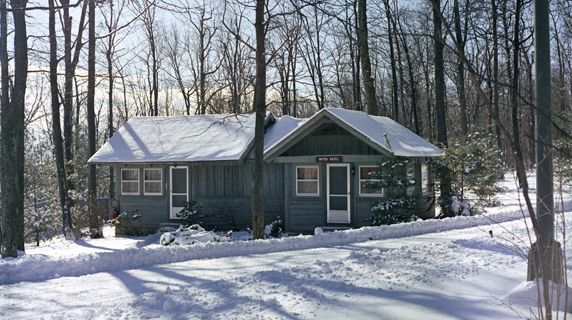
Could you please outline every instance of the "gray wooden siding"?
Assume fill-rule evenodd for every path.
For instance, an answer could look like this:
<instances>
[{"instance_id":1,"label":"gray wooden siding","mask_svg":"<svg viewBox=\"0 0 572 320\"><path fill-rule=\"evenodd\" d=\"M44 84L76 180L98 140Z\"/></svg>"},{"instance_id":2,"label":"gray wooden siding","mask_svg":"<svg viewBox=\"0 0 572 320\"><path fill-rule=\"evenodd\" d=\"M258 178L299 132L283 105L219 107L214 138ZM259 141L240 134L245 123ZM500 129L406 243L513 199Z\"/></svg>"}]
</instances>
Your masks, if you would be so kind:
<instances>
[{"instance_id":1,"label":"gray wooden siding","mask_svg":"<svg viewBox=\"0 0 572 320\"><path fill-rule=\"evenodd\" d=\"M120 205L120 212L137 209L138 212L142 217L134 221L133 225L137 227L155 229L161 223L168 222L169 216L169 198L166 185L169 186L169 176L168 167L159 165L131 165L127 166L116 166L115 168L118 175L117 180L117 195ZM158 168L162 169L162 177L163 181L162 190L162 196L143 196L143 168ZM121 169L131 169L135 168L140 170L140 195L121 195Z\"/></svg>"},{"instance_id":2,"label":"gray wooden siding","mask_svg":"<svg viewBox=\"0 0 572 320\"><path fill-rule=\"evenodd\" d=\"M312 232L316 226L343 226L341 225L327 223L327 163L309 163L285 163L284 169L285 177L285 194L286 230L290 232ZM378 161L358 162L354 162L350 163L350 171L352 168L356 171L350 178L351 199L350 200L350 222L349 226L359 227L371 225L369 219L372 215L371 207L372 203L385 199L384 197L368 197L359 195L359 167L366 165L375 165L383 160L385 156L379 156ZM295 171L297 166L319 166L320 191L320 195L315 197L301 196L296 196L296 182ZM422 218L429 218L434 216L434 198L432 194L427 194L417 202L418 204L413 213Z\"/></svg>"},{"instance_id":3,"label":"gray wooden siding","mask_svg":"<svg viewBox=\"0 0 572 320\"><path fill-rule=\"evenodd\" d=\"M204 165L188 164L189 200L195 200L203 206L203 213L209 217L204 226L221 230L226 230L230 228L244 228L251 225L251 164ZM140 195L121 195L121 175L118 173L118 196L121 212L137 208L143 217L133 223L136 227L156 229L161 223L169 222L177 223L181 220L169 219L170 202L169 187L169 171L170 165L155 165L151 168L161 168L163 173L163 194L159 196L143 196L143 168L150 168L150 165L131 165L127 166L115 166L118 170L122 168L140 168ZM271 163L265 166L264 190L264 210L267 223L271 222L279 216L284 218L284 165Z\"/></svg>"},{"instance_id":4,"label":"gray wooden siding","mask_svg":"<svg viewBox=\"0 0 572 320\"><path fill-rule=\"evenodd\" d=\"M290 148L290 149L283 153L283 156L296 156L319 155L343 155L347 154L358 155L379 155L379 152L346 131L338 127L331 124L327 124L322 126L313 133L305 137Z\"/></svg>"},{"instance_id":5,"label":"gray wooden siding","mask_svg":"<svg viewBox=\"0 0 572 320\"><path fill-rule=\"evenodd\" d=\"M300 164L285 164L284 168L287 192L285 191L288 210L286 213L286 230L290 232L308 232L313 231L316 226L324 226L326 222L326 204L325 200L326 188L326 167L324 163L302 163ZM296 176L295 171L297 166L319 166L319 196L296 196Z\"/></svg>"}]
</instances>

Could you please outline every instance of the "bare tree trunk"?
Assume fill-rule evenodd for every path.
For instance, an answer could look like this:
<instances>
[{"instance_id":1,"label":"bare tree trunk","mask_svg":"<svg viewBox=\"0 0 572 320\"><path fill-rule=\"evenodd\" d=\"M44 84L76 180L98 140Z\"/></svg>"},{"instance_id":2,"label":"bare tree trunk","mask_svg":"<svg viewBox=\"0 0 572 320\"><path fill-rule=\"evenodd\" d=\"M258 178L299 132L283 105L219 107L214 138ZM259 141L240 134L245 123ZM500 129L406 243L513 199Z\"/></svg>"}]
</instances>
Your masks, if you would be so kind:
<instances>
[{"instance_id":1,"label":"bare tree trunk","mask_svg":"<svg viewBox=\"0 0 572 320\"><path fill-rule=\"evenodd\" d=\"M62 138L60 119L60 106L57 75L57 66L58 62L57 53L57 38L55 28L55 9L54 0L49 0L49 28L50 50L50 79L51 95L52 117L52 131L57 172L60 206L62 213L63 232L66 239L70 240L74 239L72 230L71 207L68 190L65 161L64 156L64 144Z\"/></svg>"},{"instance_id":2,"label":"bare tree trunk","mask_svg":"<svg viewBox=\"0 0 572 320\"><path fill-rule=\"evenodd\" d=\"M496 0L491 0L492 18L492 26L493 48L493 100L492 98L493 106L493 111L496 117L499 118L499 75L498 54L499 56L498 47L498 29L497 24L498 20L498 16ZM502 148L501 135L500 128L495 123L495 129L497 140L498 149Z\"/></svg>"},{"instance_id":3,"label":"bare tree trunk","mask_svg":"<svg viewBox=\"0 0 572 320\"><path fill-rule=\"evenodd\" d=\"M113 118L114 110L113 106L114 102L113 91L114 93L114 76L113 67L114 43L115 35L114 31L116 26L114 25L115 21L114 17L113 0L109 0L109 18L108 31L110 34L107 40L108 44L106 54L108 85L108 131L109 139L113 138L114 131ZM109 196L112 200L115 196L114 167L111 165L109 169Z\"/></svg>"},{"instance_id":4,"label":"bare tree trunk","mask_svg":"<svg viewBox=\"0 0 572 320\"><path fill-rule=\"evenodd\" d=\"M519 121L519 81L520 73L519 69L520 51L520 22L521 0L516 0L515 7L515 12L514 35L513 44L514 48L513 53L513 69L511 85L511 102L513 135L516 149L515 152L522 153L521 148Z\"/></svg>"},{"instance_id":5,"label":"bare tree trunk","mask_svg":"<svg viewBox=\"0 0 572 320\"><path fill-rule=\"evenodd\" d=\"M95 113L95 37L95 0L89 0L88 41L88 74L87 111L88 133L88 158L95 154L96 148L96 136ZM88 179L89 199L89 217L88 221L91 238L98 238L102 237L102 232L97 201L96 164L89 164L89 175Z\"/></svg>"},{"instance_id":6,"label":"bare tree trunk","mask_svg":"<svg viewBox=\"0 0 572 320\"><path fill-rule=\"evenodd\" d=\"M554 235L553 170L552 161L552 121L550 41L549 18L549 5L548 0L535 0L535 37L536 91L536 161L536 182L537 196L536 200L538 223L537 241L532 247L529 255L535 256L535 248L539 258L539 262L529 258L529 269L531 263L540 262L535 266L541 270L539 275L542 279L545 311L546 319L552 319L551 293L548 286L550 280L558 283L562 283L562 255L559 243L555 242Z\"/></svg>"},{"instance_id":7,"label":"bare tree trunk","mask_svg":"<svg viewBox=\"0 0 572 320\"><path fill-rule=\"evenodd\" d=\"M0 146L4 143L2 139L4 125L3 121L4 117L3 112L9 108L9 84L10 86L8 62L9 61L7 48L8 44L7 39L8 34L7 29L7 0L0 0L0 79L1 85L0 108ZM4 229L16 230L12 224L16 221L13 217L9 216L5 218L4 207L2 200L3 181L7 181L4 177L3 148L0 148L0 178L2 179L0 183L0 247L5 249L0 252L1 257L17 257L17 244L15 240L15 234L10 233L4 236ZM3 245L5 237L8 244L5 246ZM5 223L4 219L8 220Z\"/></svg>"},{"instance_id":8,"label":"bare tree trunk","mask_svg":"<svg viewBox=\"0 0 572 320\"><path fill-rule=\"evenodd\" d=\"M437 119L437 140L441 146L447 147L448 145L446 118L445 93L444 68L444 60L443 55L444 45L442 33L442 23L440 9L440 0L433 0L434 45L435 85L435 92L436 96L435 103L435 107ZM438 172L440 180L441 203L442 215L446 217L455 215L451 206L451 192L452 194L450 171L445 166L441 166Z\"/></svg>"},{"instance_id":9,"label":"bare tree trunk","mask_svg":"<svg viewBox=\"0 0 572 320\"><path fill-rule=\"evenodd\" d=\"M256 0L256 18L255 22L256 42L256 78L254 100L254 107L256 116L254 146L254 159L252 167L253 172L252 197L253 239L264 239L264 234L263 192L264 171L263 173L264 161L263 157L264 139L264 125L266 114L266 61L265 52L266 22L264 21L266 0Z\"/></svg>"},{"instance_id":10,"label":"bare tree trunk","mask_svg":"<svg viewBox=\"0 0 572 320\"><path fill-rule=\"evenodd\" d=\"M64 126L64 151L66 167L67 189L74 190L75 186L71 178L75 170L73 162L74 158L74 133L73 110L73 86L76 68L79 61L81 50L83 46L83 32L85 28L84 23L87 10L87 1L83 4L78 27L78 32L75 43L75 48L72 54L72 18L70 15L70 0L60 0L63 12L64 52L64 98L63 102L64 112L63 122ZM74 206L70 198L70 206Z\"/></svg>"},{"instance_id":11,"label":"bare tree trunk","mask_svg":"<svg viewBox=\"0 0 572 320\"><path fill-rule=\"evenodd\" d=\"M391 15L389 3L389 0L384 0L385 7L386 11L386 15L388 32L389 50L390 60L392 79L392 100L393 120L399 123L398 91L397 76L396 70L396 66L394 52L394 48L392 32Z\"/></svg>"},{"instance_id":12,"label":"bare tree trunk","mask_svg":"<svg viewBox=\"0 0 572 320\"><path fill-rule=\"evenodd\" d=\"M2 172L0 186L2 191L1 202L1 241L2 245L0 250L2 257L17 257L17 250L24 251L24 128L25 95L28 69L26 19L25 12L27 1L15 0L10 1L13 12L14 34L14 77L12 91L8 93L9 79L8 75L7 32L7 24L6 1L1 0L0 34L2 38L0 48L0 60L2 64L2 73L1 78L2 86L0 146L2 150L1 161Z\"/></svg>"},{"instance_id":13,"label":"bare tree trunk","mask_svg":"<svg viewBox=\"0 0 572 320\"><path fill-rule=\"evenodd\" d=\"M464 64L462 60L458 58L457 67L457 88L459 100L460 107L461 125L462 134L466 136L468 132L467 113L467 109L465 93L465 75ZM457 42L461 48L461 50L464 50L464 39L462 33L461 26L461 22L459 8L459 0L454 0L453 8L454 12L455 27ZM465 21L467 18L465 15Z\"/></svg>"},{"instance_id":14,"label":"bare tree trunk","mask_svg":"<svg viewBox=\"0 0 572 320\"><path fill-rule=\"evenodd\" d=\"M399 20L399 26L401 37L401 41L402 41L407 63L411 94L411 107L413 115L414 128L416 134L421 135L420 122L418 115L417 98L417 89L413 69L413 65L405 32L404 31Z\"/></svg>"},{"instance_id":15,"label":"bare tree trunk","mask_svg":"<svg viewBox=\"0 0 572 320\"><path fill-rule=\"evenodd\" d=\"M373 115L378 115L380 110L378 109L374 80L372 76L368 39L367 10L366 0L358 0L358 20L357 39L360 56L362 73L363 75L364 89L367 106L367 113Z\"/></svg>"}]
</instances>

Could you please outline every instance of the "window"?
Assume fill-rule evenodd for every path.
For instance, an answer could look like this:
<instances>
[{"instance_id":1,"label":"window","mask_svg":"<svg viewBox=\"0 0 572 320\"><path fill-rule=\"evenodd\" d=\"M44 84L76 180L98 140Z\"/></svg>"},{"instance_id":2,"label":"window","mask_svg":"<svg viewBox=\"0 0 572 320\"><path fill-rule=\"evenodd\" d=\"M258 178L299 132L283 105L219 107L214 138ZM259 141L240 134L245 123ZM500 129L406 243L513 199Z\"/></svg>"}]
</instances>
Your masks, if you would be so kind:
<instances>
[{"instance_id":1,"label":"window","mask_svg":"<svg viewBox=\"0 0 572 320\"><path fill-rule=\"evenodd\" d=\"M300 166L296 168L296 196L315 196L319 195L318 166Z\"/></svg>"},{"instance_id":2,"label":"window","mask_svg":"<svg viewBox=\"0 0 572 320\"><path fill-rule=\"evenodd\" d=\"M139 195L140 191L139 190L139 169L121 169L121 195Z\"/></svg>"},{"instance_id":3,"label":"window","mask_svg":"<svg viewBox=\"0 0 572 320\"><path fill-rule=\"evenodd\" d=\"M426 163L422 163L421 168L421 190L423 194L424 194L429 192L429 175L428 166Z\"/></svg>"},{"instance_id":4,"label":"window","mask_svg":"<svg viewBox=\"0 0 572 320\"><path fill-rule=\"evenodd\" d=\"M373 184L381 182L381 179L378 179L380 172L379 166L360 166L359 169L360 196L371 197L379 197L383 195L383 188L376 188L368 187L369 184Z\"/></svg>"},{"instance_id":5,"label":"window","mask_svg":"<svg viewBox=\"0 0 572 320\"><path fill-rule=\"evenodd\" d=\"M416 184L415 186L416 181L415 172L415 163L413 162L408 162L406 165L406 178L409 185L407 188L407 192L408 194L412 194L414 193L416 189Z\"/></svg>"},{"instance_id":6,"label":"window","mask_svg":"<svg viewBox=\"0 0 572 320\"><path fill-rule=\"evenodd\" d=\"M144 169L144 195L162 195L162 169Z\"/></svg>"}]
</instances>

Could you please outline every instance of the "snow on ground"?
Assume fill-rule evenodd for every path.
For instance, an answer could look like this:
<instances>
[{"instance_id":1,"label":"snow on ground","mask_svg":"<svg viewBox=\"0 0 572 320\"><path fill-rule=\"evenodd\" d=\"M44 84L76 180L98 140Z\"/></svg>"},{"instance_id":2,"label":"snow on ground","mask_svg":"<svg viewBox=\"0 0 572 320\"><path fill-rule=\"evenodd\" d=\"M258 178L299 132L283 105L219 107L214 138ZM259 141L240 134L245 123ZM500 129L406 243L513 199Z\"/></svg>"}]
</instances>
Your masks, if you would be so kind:
<instances>
[{"instance_id":1,"label":"snow on ground","mask_svg":"<svg viewBox=\"0 0 572 320\"><path fill-rule=\"evenodd\" d=\"M27 255L18 259L0 261L0 318L51 319L344 319L352 318L379 319L515 319L519 317L510 307L519 308L527 317L531 315L519 305L520 300L503 299L513 288L517 288L526 279L526 228L515 206L518 200L513 186L501 199L503 206L492 209L488 216L425 221L377 228L369 228L311 236L299 236L276 240L239 242L168 247L158 246L158 236L137 239L108 237L103 239L70 242L55 240L37 249L27 248ZM515 186L508 177L504 184ZM565 216L572 220L572 211Z\"/></svg>"}]
</instances>

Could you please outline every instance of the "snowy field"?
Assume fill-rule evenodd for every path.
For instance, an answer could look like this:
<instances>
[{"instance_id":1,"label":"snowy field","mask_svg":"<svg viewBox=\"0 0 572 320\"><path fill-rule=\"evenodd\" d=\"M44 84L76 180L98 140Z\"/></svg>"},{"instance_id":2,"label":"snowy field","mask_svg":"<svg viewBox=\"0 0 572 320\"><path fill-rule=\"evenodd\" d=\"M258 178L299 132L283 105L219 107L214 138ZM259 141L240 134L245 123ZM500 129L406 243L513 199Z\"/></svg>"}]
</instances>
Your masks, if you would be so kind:
<instances>
[{"instance_id":1,"label":"snowy field","mask_svg":"<svg viewBox=\"0 0 572 320\"><path fill-rule=\"evenodd\" d=\"M532 316L525 306L527 297L505 296L526 279L526 257L528 238L513 178L509 177L503 182L507 192L499 197L503 205L489 210L484 216L425 221L375 228L368 228L310 236L298 236L275 240L216 243L168 247L158 246L158 235L142 238L117 238L109 233L105 239L69 241L55 239L37 248L30 245L22 258L0 260L0 318L5 319L433 319L515 319ZM566 202L566 220L572 219L572 207ZM567 255L572 257L572 250L567 250ZM526 294L522 285L519 292Z\"/></svg>"}]
</instances>

